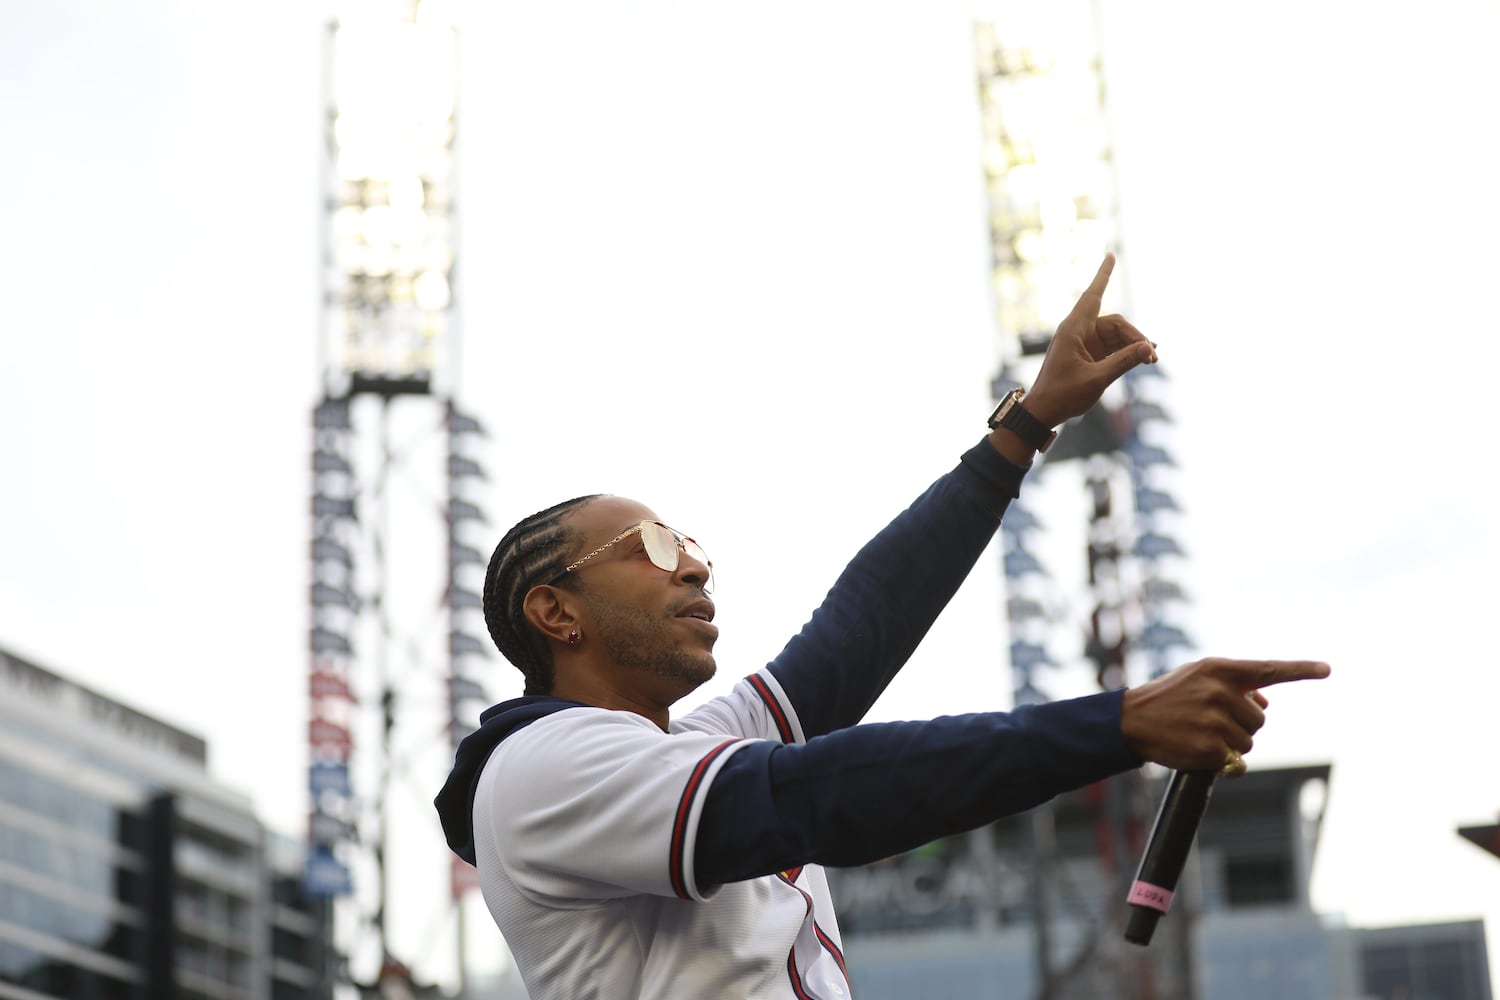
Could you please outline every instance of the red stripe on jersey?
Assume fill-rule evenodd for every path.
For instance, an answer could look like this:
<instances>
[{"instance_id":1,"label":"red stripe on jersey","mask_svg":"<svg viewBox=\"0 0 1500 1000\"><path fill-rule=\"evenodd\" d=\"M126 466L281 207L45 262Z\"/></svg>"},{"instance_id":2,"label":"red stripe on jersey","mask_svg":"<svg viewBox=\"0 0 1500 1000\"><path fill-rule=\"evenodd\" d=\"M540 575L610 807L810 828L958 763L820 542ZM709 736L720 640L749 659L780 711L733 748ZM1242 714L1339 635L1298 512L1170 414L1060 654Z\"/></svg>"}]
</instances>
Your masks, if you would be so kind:
<instances>
[{"instance_id":1,"label":"red stripe on jersey","mask_svg":"<svg viewBox=\"0 0 1500 1000\"><path fill-rule=\"evenodd\" d=\"M798 866L780 873L779 874L789 882L794 883L799 877L805 866Z\"/></svg>"},{"instance_id":2,"label":"red stripe on jersey","mask_svg":"<svg viewBox=\"0 0 1500 1000\"><path fill-rule=\"evenodd\" d=\"M814 932L827 951L834 957L844 977L847 985L849 981L844 956L835 942L814 921Z\"/></svg>"},{"instance_id":3,"label":"red stripe on jersey","mask_svg":"<svg viewBox=\"0 0 1500 1000\"><path fill-rule=\"evenodd\" d=\"M832 956L839 967L847 988L849 980L845 959L839 947L827 933L813 919L813 928L815 935L823 947ZM796 965L795 944L788 958L788 971L794 992L798 998L811 998L802 985L801 977ZM806 908L805 915L811 915L813 908L813 901L810 895L799 887L792 885L804 898ZM791 885L790 872L777 873ZM800 873L801 867L793 871Z\"/></svg>"},{"instance_id":4,"label":"red stripe on jersey","mask_svg":"<svg viewBox=\"0 0 1500 1000\"><path fill-rule=\"evenodd\" d=\"M764 680L757 675L751 675L747 679L762 698L772 715L783 743L793 743L793 735L789 722L782 707Z\"/></svg>"},{"instance_id":5,"label":"red stripe on jersey","mask_svg":"<svg viewBox=\"0 0 1500 1000\"><path fill-rule=\"evenodd\" d=\"M787 965L790 981L794 992L798 1000L814 1000L803 987L800 975L796 965L795 950L789 956Z\"/></svg>"},{"instance_id":6,"label":"red stripe on jersey","mask_svg":"<svg viewBox=\"0 0 1500 1000\"><path fill-rule=\"evenodd\" d=\"M676 814L669 852L669 875L674 893L681 899L690 899L687 889L685 873L682 866L688 815L692 802L700 787L703 776L711 762L725 749L740 740L730 739L720 744L703 757L694 768L683 791Z\"/></svg>"},{"instance_id":7,"label":"red stripe on jersey","mask_svg":"<svg viewBox=\"0 0 1500 1000\"><path fill-rule=\"evenodd\" d=\"M801 976L796 964L795 941L789 954L787 967L793 991L800 1000L812 1000L802 985ZM790 885L803 897L805 905L805 916L811 915L813 907L813 901L809 894L792 884L791 880L787 878L787 873L779 873L780 877Z\"/></svg>"}]
</instances>

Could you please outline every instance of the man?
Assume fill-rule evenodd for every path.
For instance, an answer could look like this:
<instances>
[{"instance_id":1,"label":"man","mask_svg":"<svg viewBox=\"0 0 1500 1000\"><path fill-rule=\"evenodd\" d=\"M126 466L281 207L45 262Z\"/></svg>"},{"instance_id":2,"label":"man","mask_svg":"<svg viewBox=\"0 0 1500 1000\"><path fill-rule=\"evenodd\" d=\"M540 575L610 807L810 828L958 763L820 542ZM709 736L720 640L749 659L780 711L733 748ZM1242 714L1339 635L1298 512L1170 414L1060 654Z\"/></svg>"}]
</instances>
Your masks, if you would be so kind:
<instances>
[{"instance_id":1,"label":"man","mask_svg":"<svg viewBox=\"0 0 1500 1000\"><path fill-rule=\"evenodd\" d=\"M436 803L450 847L477 867L483 894L533 998L845 998L851 993L823 865L861 865L985 823L1151 760L1171 768L1207 769L1237 763L1264 720L1266 684L1327 675L1324 663L1202 660L1135 689L1019 709L916 722L856 725L907 659L987 546L1035 453L1056 426L1094 406L1107 386L1137 364L1156 361L1154 346L1121 316L1098 316L1112 255L1055 335L1033 387L992 416L992 432L856 555L805 627L770 664L681 719L670 719L671 706L715 674L711 565L700 547L635 501L604 495L571 500L522 521L502 539L489 566L484 595L486 620L499 649L526 675L525 694L484 712L480 729L466 739ZM796 534L781 536L795 559Z\"/></svg>"}]
</instances>

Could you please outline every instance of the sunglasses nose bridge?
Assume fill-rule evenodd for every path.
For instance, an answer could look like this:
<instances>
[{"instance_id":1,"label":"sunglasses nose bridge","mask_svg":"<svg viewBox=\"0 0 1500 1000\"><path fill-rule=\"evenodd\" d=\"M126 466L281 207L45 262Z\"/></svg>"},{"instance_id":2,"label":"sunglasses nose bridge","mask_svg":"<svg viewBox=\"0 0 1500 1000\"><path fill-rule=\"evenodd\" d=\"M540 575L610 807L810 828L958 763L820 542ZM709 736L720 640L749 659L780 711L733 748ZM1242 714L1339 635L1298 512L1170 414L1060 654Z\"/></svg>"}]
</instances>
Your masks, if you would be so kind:
<instances>
[{"instance_id":1,"label":"sunglasses nose bridge","mask_svg":"<svg viewBox=\"0 0 1500 1000\"><path fill-rule=\"evenodd\" d=\"M701 548L692 540L674 533L677 565L673 575L687 583L700 585L705 591L712 590L712 565Z\"/></svg>"}]
</instances>

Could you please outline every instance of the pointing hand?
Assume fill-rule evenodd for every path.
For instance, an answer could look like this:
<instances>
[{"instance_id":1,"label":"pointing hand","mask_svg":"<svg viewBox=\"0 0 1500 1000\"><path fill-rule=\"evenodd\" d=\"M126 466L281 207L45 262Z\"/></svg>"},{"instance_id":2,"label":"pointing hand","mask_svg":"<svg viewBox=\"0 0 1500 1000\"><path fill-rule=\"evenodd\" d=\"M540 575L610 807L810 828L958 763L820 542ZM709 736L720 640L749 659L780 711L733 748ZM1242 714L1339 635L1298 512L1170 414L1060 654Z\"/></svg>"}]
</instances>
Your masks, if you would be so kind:
<instances>
[{"instance_id":1,"label":"pointing hand","mask_svg":"<svg viewBox=\"0 0 1500 1000\"><path fill-rule=\"evenodd\" d=\"M1099 316L1103 294L1115 264L1114 254L1107 254L1091 283L1053 335L1037 378L1023 399L1024 408L1045 425L1053 428L1095 406L1107 387L1137 365L1157 361L1155 346L1129 322L1120 315Z\"/></svg>"},{"instance_id":2,"label":"pointing hand","mask_svg":"<svg viewBox=\"0 0 1500 1000\"><path fill-rule=\"evenodd\" d=\"M1266 700L1259 690L1270 685L1291 681L1328 677L1330 669L1326 663L1315 661L1238 660L1210 658L1191 663L1125 693L1121 728L1127 744L1140 757L1179 770L1218 769L1232 750L1244 755L1253 747L1252 735L1265 723Z\"/></svg>"}]
</instances>

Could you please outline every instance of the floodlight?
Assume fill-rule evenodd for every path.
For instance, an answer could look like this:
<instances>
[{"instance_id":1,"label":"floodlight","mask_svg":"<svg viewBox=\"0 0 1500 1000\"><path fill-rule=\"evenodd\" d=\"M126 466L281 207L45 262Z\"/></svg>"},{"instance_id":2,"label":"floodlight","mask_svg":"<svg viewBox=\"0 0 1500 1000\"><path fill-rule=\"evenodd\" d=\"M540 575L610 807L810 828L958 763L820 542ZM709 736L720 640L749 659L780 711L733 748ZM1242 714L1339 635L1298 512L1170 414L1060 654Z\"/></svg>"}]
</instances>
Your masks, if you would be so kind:
<instances>
[{"instance_id":1,"label":"floodlight","mask_svg":"<svg viewBox=\"0 0 1500 1000\"><path fill-rule=\"evenodd\" d=\"M449 353L447 312L452 302L451 178L457 74L454 29L427 17L396 21L353 11L330 32L329 184L330 194L327 263L329 309L323 328L330 379L395 380L429 385Z\"/></svg>"}]
</instances>

